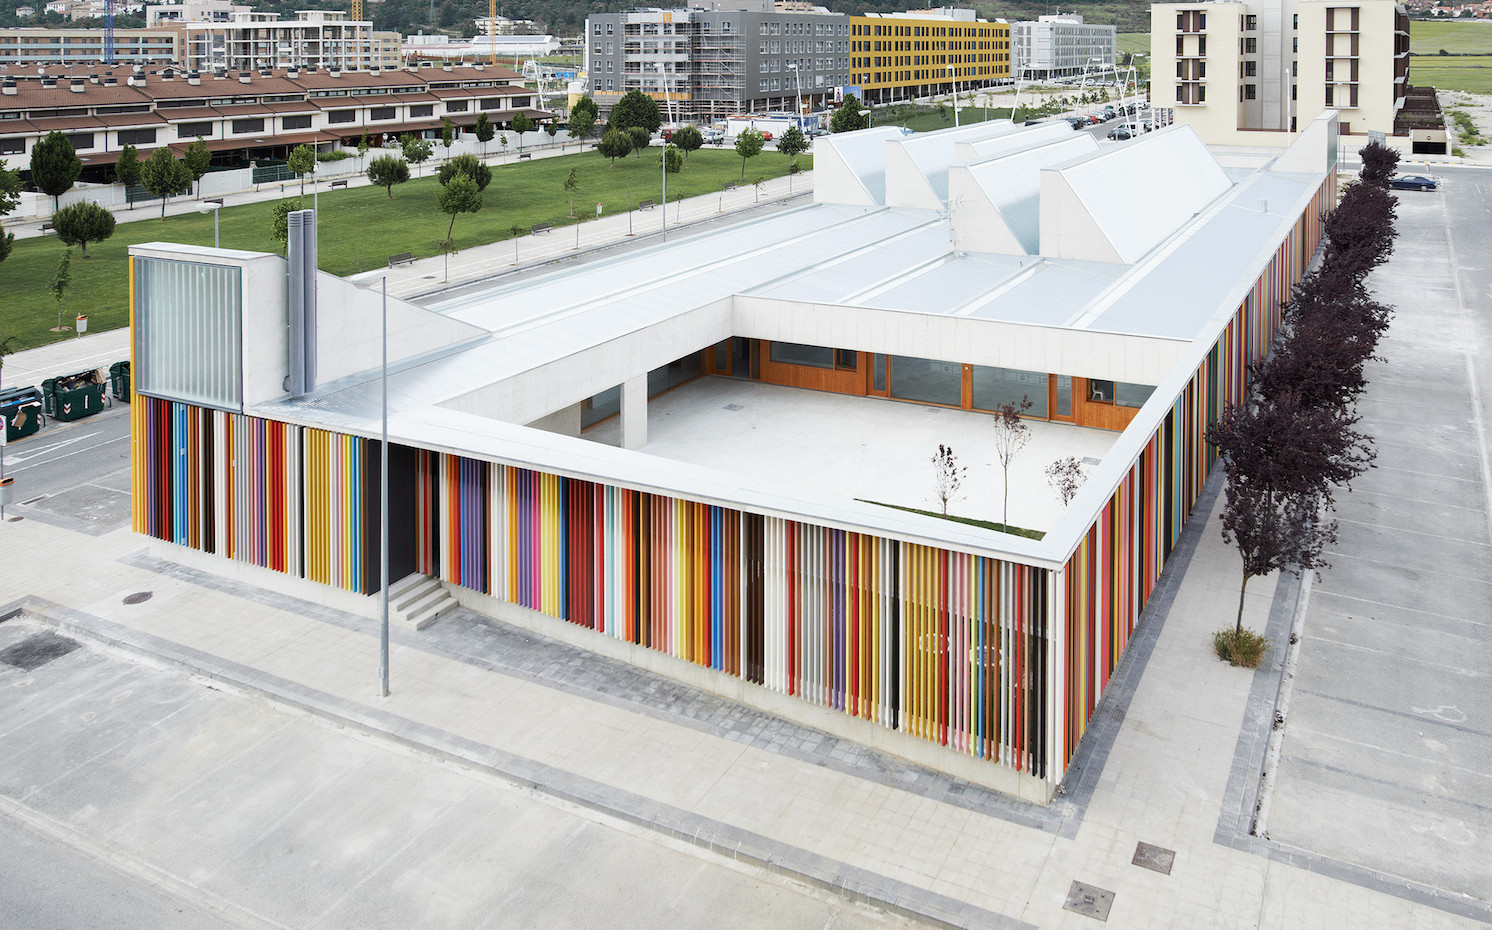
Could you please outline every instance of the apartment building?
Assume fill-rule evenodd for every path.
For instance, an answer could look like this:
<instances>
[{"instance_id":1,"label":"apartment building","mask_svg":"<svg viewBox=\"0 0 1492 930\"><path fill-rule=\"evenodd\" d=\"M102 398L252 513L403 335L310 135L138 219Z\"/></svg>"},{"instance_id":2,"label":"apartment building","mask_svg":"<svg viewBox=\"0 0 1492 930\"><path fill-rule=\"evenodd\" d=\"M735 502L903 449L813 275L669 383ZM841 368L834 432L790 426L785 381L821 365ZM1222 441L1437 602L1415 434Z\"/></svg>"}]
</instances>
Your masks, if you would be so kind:
<instances>
[{"instance_id":1,"label":"apartment building","mask_svg":"<svg viewBox=\"0 0 1492 930\"><path fill-rule=\"evenodd\" d=\"M0 30L0 67L24 67L37 65L99 63L106 59L107 31L95 28L24 27ZM113 60L118 63L148 65L173 64L181 59L181 34L171 27L138 29L114 29L113 34Z\"/></svg>"},{"instance_id":2,"label":"apartment building","mask_svg":"<svg viewBox=\"0 0 1492 930\"><path fill-rule=\"evenodd\" d=\"M235 15L250 13L252 6L236 4L229 0L169 0L169 2L150 4L145 7L146 26L153 27L173 23L196 22L229 22Z\"/></svg>"},{"instance_id":3,"label":"apartment building","mask_svg":"<svg viewBox=\"0 0 1492 930\"><path fill-rule=\"evenodd\" d=\"M405 133L435 135L447 117L461 129L470 130L481 112L496 126L507 126L520 111L537 122L554 116L533 106L533 91L522 86L522 76L504 67L478 66L356 72L308 68L203 74L172 69L80 67L45 75L8 75L0 79L0 155L23 169L36 142L54 130L64 133L84 163L83 180L106 181L122 147L133 144L144 159L156 148L169 145L179 156L191 142L201 138L214 153L215 164L238 166L262 158L284 158L291 148L306 143L325 149L356 145L365 130L375 146Z\"/></svg>"},{"instance_id":4,"label":"apartment building","mask_svg":"<svg viewBox=\"0 0 1492 930\"><path fill-rule=\"evenodd\" d=\"M350 71L399 67L400 42L397 33L375 33L369 20L354 21L343 11L297 11L292 19L282 19L280 14L234 11L226 20L184 21L177 26L183 35L181 64L189 70L209 71L215 68L241 70L299 68L337 68Z\"/></svg>"},{"instance_id":5,"label":"apartment building","mask_svg":"<svg viewBox=\"0 0 1492 930\"><path fill-rule=\"evenodd\" d=\"M1213 2L1198 4L1156 4L1152 6L1152 98L1157 104L1174 106L1175 121L1190 124L1210 144L1257 141L1256 132L1294 132L1328 109L1339 110L1341 134L1363 136L1371 132L1409 136L1409 127L1399 118L1408 91L1409 27L1404 8L1390 0L1283 0L1279 3Z\"/></svg>"},{"instance_id":6,"label":"apartment building","mask_svg":"<svg viewBox=\"0 0 1492 930\"><path fill-rule=\"evenodd\" d=\"M745 9L643 9L588 17L586 57L591 95L604 114L627 92L637 89L656 98L675 120L705 120L752 112L819 108L850 80L850 17L822 10L776 10L767 2Z\"/></svg>"},{"instance_id":7,"label":"apartment building","mask_svg":"<svg viewBox=\"0 0 1492 930\"><path fill-rule=\"evenodd\" d=\"M988 21L977 19L973 10L941 8L900 13L870 13L851 17L851 83L861 98L876 103L952 91L956 88L986 86L1011 79L1011 25L1002 20Z\"/></svg>"},{"instance_id":8,"label":"apartment building","mask_svg":"<svg viewBox=\"0 0 1492 930\"><path fill-rule=\"evenodd\" d=\"M1074 13L1058 13L1040 16L1037 21L1017 22L1011 28L1014 74L1021 78L1047 79L1084 74L1091 67L1113 65L1116 55L1116 26L1085 23L1082 15Z\"/></svg>"}]
</instances>

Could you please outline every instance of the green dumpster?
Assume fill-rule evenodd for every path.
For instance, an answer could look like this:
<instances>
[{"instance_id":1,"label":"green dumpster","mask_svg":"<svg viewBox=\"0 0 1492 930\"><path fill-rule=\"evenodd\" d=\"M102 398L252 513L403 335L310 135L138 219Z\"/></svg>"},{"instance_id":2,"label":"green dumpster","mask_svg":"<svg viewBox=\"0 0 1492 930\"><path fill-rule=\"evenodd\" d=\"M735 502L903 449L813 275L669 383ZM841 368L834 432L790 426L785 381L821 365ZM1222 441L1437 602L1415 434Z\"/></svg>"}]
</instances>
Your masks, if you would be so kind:
<instances>
[{"instance_id":1,"label":"green dumpster","mask_svg":"<svg viewBox=\"0 0 1492 930\"><path fill-rule=\"evenodd\" d=\"M126 360L112 364L109 369L109 381L112 394L114 399L129 402L130 398L131 372L131 362Z\"/></svg>"},{"instance_id":2,"label":"green dumpster","mask_svg":"<svg viewBox=\"0 0 1492 930\"><path fill-rule=\"evenodd\" d=\"M46 414L59 421L74 421L97 413L104 407L105 384L98 371L94 369L79 373L46 380L41 384Z\"/></svg>"},{"instance_id":3,"label":"green dumpster","mask_svg":"<svg viewBox=\"0 0 1492 930\"><path fill-rule=\"evenodd\" d=\"M0 418L3 418L7 441L14 441L33 434L40 428L43 422L43 395L36 387L21 387L0 391Z\"/></svg>"}]
</instances>

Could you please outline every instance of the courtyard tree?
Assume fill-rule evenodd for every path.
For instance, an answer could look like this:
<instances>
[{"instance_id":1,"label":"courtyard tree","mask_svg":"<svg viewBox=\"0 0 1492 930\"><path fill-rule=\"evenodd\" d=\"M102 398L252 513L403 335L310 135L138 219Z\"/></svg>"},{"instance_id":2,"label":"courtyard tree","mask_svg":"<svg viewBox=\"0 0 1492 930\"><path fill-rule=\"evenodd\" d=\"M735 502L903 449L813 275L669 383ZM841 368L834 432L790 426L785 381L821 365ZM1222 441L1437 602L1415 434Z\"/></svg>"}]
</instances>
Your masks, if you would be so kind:
<instances>
[{"instance_id":1,"label":"courtyard tree","mask_svg":"<svg viewBox=\"0 0 1492 930\"><path fill-rule=\"evenodd\" d=\"M95 202L88 201L72 204L56 212L52 221L60 241L69 246L80 246L84 260L89 258L87 247L89 242L101 242L112 236L116 225L116 220L112 213Z\"/></svg>"},{"instance_id":2,"label":"courtyard tree","mask_svg":"<svg viewBox=\"0 0 1492 930\"><path fill-rule=\"evenodd\" d=\"M315 148L307 144L301 144L291 151L287 159L287 169L298 175L300 182L300 193L303 197L305 192L304 187L305 175L315 171L317 163L316 152Z\"/></svg>"},{"instance_id":3,"label":"courtyard tree","mask_svg":"<svg viewBox=\"0 0 1492 930\"><path fill-rule=\"evenodd\" d=\"M742 157L741 179L744 180L745 169L748 161L761 153L764 145L764 138L761 132L754 129L746 129L737 135L734 147L737 154Z\"/></svg>"},{"instance_id":4,"label":"courtyard tree","mask_svg":"<svg viewBox=\"0 0 1492 930\"><path fill-rule=\"evenodd\" d=\"M788 157L790 165L795 167L797 156L807 151L810 143L807 137L796 124L790 127L777 142L777 151Z\"/></svg>"},{"instance_id":5,"label":"courtyard tree","mask_svg":"<svg viewBox=\"0 0 1492 930\"><path fill-rule=\"evenodd\" d=\"M192 182L197 184L197 196L201 198L201 179L207 172L211 164L211 152L204 140L199 137L188 146L183 157L183 161L191 176Z\"/></svg>"},{"instance_id":6,"label":"courtyard tree","mask_svg":"<svg viewBox=\"0 0 1492 930\"><path fill-rule=\"evenodd\" d=\"M703 136L700 130L694 126L684 126L675 131L671 135L669 142L679 148L684 154L687 160L688 154L701 148L703 144Z\"/></svg>"},{"instance_id":7,"label":"courtyard tree","mask_svg":"<svg viewBox=\"0 0 1492 930\"><path fill-rule=\"evenodd\" d=\"M514 117L512 121L512 128L518 139L519 149L521 152L523 148L523 134L534 131L535 126L534 122L524 113L520 111Z\"/></svg>"},{"instance_id":8,"label":"courtyard tree","mask_svg":"<svg viewBox=\"0 0 1492 930\"><path fill-rule=\"evenodd\" d=\"M439 184L447 185L453 177L459 174L467 176L475 182L479 191L484 191L492 180L492 170L477 157L470 154L464 154L451 159L441 166L438 172Z\"/></svg>"},{"instance_id":9,"label":"courtyard tree","mask_svg":"<svg viewBox=\"0 0 1492 930\"><path fill-rule=\"evenodd\" d=\"M597 147L600 154L610 160L613 167L617 158L625 157L631 150L632 146L629 134L625 132L614 130L608 130L602 138Z\"/></svg>"},{"instance_id":10,"label":"courtyard tree","mask_svg":"<svg viewBox=\"0 0 1492 930\"><path fill-rule=\"evenodd\" d=\"M388 199L392 199L392 186L408 182L410 175L408 164L400 157L392 155L384 155L376 158L371 162L367 170L367 176L372 184L385 187Z\"/></svg>"},{"instance_id":11,"label":"courtyard tree","mask_svg":"<svg viewBox=\"0 0 1492 930\"><path fill-rule=\"evenodd\" d=\"M967 466L960 465L951 446L940 444L936 452L931 458L934 474L934 482L935 494L941 506L942 516L948 516L949 503L962 499L960 492L967 473Z\"/></svg>"},{"instance_id":12,"label":"courtyard tree","mask_svg":"<svg viewBox=\"0 0 1492 930\"><path fill-rule=\"evenodd\" d=\"M1002 469L1002 489L1003 499L1001 523L1008 529L1009 468L1030 441L1030 428L1023 418L1024 412L1033 406L1028 396L1023 396L1020 402L1010 402L997 406L993 421L996 457Z\"/></svg>"},{"instance_id":13,"label":"courtyard tree","mask_svg":"<svg viewBox=\"0 0 1492 930\"><path fill-rule=\"evenodd\" d=\"M367 154L372 147L368 129L364 127L356 147L360 164L363 164Z\"/></svg>"},{"instance_id":14,"label":"courtyard tree","mask_svg":"<svg viewBox=\"0 0 1492 930\"><path fill-rule=\"evenodd\" d=\"M431 157L433 153L432 145L429 141L412 134L406 134L400 138L400 146L404 160L409 164L415 166L415 174L418 175L418 166Z\"/></svg>"},{"instance_id":15,"label":"courtyard tree","mask_svg":"<svg viewBox=\"0 0 1492 930\"><path fill-rule=\"evenodd\" d=\"M439 209L451 217L445 242L453 243L454 222L457 216L463 213L473 213L479 211L483 204L482 193L476 182L470 176L458 173L452 177L448 183L444 184L437 197Z\"/></svg>"},{"instance_id":16,"label":"courtyard tree","mask_svg":"<svg viewBox=\"0 0 1492 930\"><path fill-rule=\"evenodd\" d=\"M662 123L661 114L657 101L640 90L634 89L623 95L612 108L607 126L608 130L623 130L638 126L651 134L659 129Z\"/></svg>"},{"instance_id":17,"label":"courtyard tree","mask_svg":"<svg viewBox=\"0 0 1492 930\"><path fill-rule=\"evenodd\" d=\"M1061 500L1064 507L1068 505L1086 480L1086 476L1081 462L1076 457L1068 456L1053 461L1046 467L1045 474L1049 485Z\"/></svg>"},{"instance_id":18,"label":"courtyard tree","mask_svg":"<svg viewBox=\"0 0 1492 930\"><path fill-rule=\"evenodd\" d=\"M73 187L82 170L82 161L76 154L70 142L62 132L53 130L32 148L30 163L31 181L37 190L54 198L54 210L58 208L60 196Z\"/></svg>"},{"instance_id":19,"label":"courtyard tree","mask_svg":"<svg viewBox=\"0 0 1492 930\"><path fill-rule=\"evenodd\" d=\"M478 114L474 128L474 134L481 145L481 156L485 158L485 146L496 136L496 129L490 121L486 113L482 112Z\"/></svg>"},{"instance_id":20,"label":"courtyard tree","mask_svg":"<svg viewBox=\"0 0 1492 930\"><path fill-rule=\"evenodd\" d=\"M141 166L141 183L153 196L161 198L161 220L165 220L165 209L170 196L188 188L191 182L190 170L173 156L170 147L160 146Z\"/></svg>"},{"instance_id":21,"label":"courtyard tree","mask_svg":"<svg viewBox=\"0 0 1492 930\"><path fill-rule=\"evenodd\" d=\"M846 94L830 120L830 133L839 133L859 130L866 128L869 124L866 116L862 115L862 106L860 100L853 94Z\"/></svg>"}]
</instances>

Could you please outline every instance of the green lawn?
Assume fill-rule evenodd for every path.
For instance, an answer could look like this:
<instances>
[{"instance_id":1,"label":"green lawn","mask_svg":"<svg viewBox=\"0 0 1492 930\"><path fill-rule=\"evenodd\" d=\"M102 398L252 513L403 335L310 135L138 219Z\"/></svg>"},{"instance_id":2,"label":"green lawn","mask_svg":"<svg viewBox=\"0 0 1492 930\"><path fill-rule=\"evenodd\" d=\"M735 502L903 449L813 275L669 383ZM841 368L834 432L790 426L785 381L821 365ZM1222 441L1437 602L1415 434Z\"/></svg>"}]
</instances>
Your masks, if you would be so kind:
<instances>
[{"instance_id":1,"label":"green lawn","mask_svg":"<svg viewBox=\"0 0 1492 930\"><path fill-rule=\"evenodd\" d=\"M1138 53L1149 54L1150 50L1150 33L1118 33L1116 39L1116 45L1119 55Z\"/></svg>"},{"instance_id":2,"label":"green lawn","mask_svg":"<svg viewBox=\"0 0 1492 930\"><path fill-rule=\"evenodd\" d=\"M1427 21L1417 20L1410 23L1411 43L1410 50L1413 55L1436 56L1442 48L1451 54L1492 54L1492 23L1477 21ZM1411 62L1412 73L1417 62Z\"/></svg>"},{"instance_id":3,"label":"green lawn","mask_svg":"<svg viewBox=\"0 0 1492 930\"><path fill-rule=\"evenodd\" d=\"M1410 83L1416 86L1429 86L1442 90L1460 91L1483 94L1492 93L1492 56L1460 58L1418 57L1411 60L1409 74Z\"/></svg>"},{"instance_id":4,"label":"green lawn","mask_svg":"<svg viewBox=\"0 0 1492 930\"><path fill-rule=\"evenodd\" d=\"M655 147L611 165L594 152L530 161L495 168L480 212L457 217L454 239L463 249L511 237L508 228L546 222L556 226L572 223L563 182L572 167L577 168L576 212L592 218L598 201L607 215L633 209L641 199L660 200L659 150ZM320 268L341 276L384 265L389 255L411 250L418 258L438 254L437 242L443 238L450 219L435 206L439 186L427 164L422 177L395 187L392 201L381 188L368 187L321 193ZM68 324L77 313L87 313L91 332L127 325L127 252L129 245L160 240L212 245L213 217L193 213L118 224L111 240L90 247L91 258L85 262L74 248L71 264L72 284L61 308ZM47 331L56 324L57 305L48 290L64 248L55 237L19 240L0 268L0 337L15 334L14 348L19 351L71 336ZM743 161L729 148L706 148L692 154L682 172L669 177L669 200L718 191L724 182L740 180ZM222 209L220 221L222 247L279 252L271 227L272 201ZM747 163L745 180L786 174L787 158L768 150ZM129 215L148 218L159 206L144 205ZM805 170L812 168L810 155L798 159ZM308 187L304 206L312 205Z\"/></svg>"}]
</instances>

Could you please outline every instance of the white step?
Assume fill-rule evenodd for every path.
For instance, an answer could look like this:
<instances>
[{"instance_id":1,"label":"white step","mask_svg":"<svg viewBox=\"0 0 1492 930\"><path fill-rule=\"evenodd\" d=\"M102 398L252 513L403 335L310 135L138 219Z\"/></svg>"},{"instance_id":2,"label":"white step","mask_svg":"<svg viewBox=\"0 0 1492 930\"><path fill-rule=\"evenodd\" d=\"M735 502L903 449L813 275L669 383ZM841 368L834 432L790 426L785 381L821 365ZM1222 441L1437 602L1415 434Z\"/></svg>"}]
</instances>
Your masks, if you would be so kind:
<instances>
[{"instance_id":1,"label":"white step","mask_svg":"<svg viewBox=\"0 0 1492 930\"><path fill-rule=\"evenodd\" d=\"M457 602L449 595L440 581L430 576L414 574L392 584L389 589L390 615L417 630L423 629L450 608L457 606Z\"/></svg>"}]
</instances>

